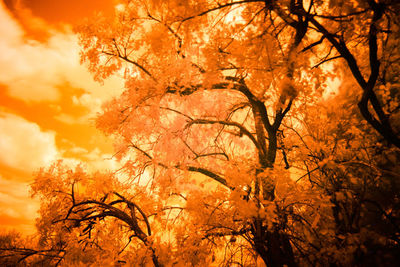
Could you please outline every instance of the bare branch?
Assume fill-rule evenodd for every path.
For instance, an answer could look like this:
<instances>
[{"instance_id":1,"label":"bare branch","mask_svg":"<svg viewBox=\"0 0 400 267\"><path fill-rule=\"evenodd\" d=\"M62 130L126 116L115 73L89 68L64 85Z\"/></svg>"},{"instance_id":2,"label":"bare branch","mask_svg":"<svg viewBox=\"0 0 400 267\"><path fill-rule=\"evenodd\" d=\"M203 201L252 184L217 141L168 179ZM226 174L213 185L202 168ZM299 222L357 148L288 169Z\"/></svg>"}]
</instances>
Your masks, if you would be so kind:
<instances>
[{"instance_id":1,"label":"bare branch","mask_svg":"<svg viewBox=\"0 0 400 267\"><path fill-rule=\"evenodd\" d=\"M192 166L178 165L174 165L176 166L171 166L171 167L182 170L188 170L193 172L197 172L207 176L227 187L231 189L233 188L229 187L225 179L219 175L211 171L204 168ZM153 161L153 157L151 156L146 152L131 142L131 146L136 149L142 153L151 160ZM170 168L170 167L162 163L156 163L156 165L158 165L162 167L167 169Z\"/></svg>"},{"instance_id":2,"label":"bare branch","mask_svg":"<svg viewBox=\"0 0 400 267\"><path fill-rule=\"evenodd\" d=\"M185 127L185 129L190 128L192 125L197 124L219 124L224 125L237 127L240 131L242 133L248 137L251 140L258 150L262 150L262 149L257 141L251 133L242 125L236 122L230 121L217 120L201 119L196 119L189 122L188 123Z\"/></svg>"},{"instance_id":3,"label":"bare branch","mask_svg":"<svg viewBox=\"0 0 400 267\"><path fill-rule=\"evenodd\" d=\"M183 22L199 17L203 16L214 11L237 5L248 3L263 2L265 3L265 0L244 0L242 1L232 2L221 5L214 7L202 12L192 16L187 17L181 20Z\"/></svg>"}]
</instances>

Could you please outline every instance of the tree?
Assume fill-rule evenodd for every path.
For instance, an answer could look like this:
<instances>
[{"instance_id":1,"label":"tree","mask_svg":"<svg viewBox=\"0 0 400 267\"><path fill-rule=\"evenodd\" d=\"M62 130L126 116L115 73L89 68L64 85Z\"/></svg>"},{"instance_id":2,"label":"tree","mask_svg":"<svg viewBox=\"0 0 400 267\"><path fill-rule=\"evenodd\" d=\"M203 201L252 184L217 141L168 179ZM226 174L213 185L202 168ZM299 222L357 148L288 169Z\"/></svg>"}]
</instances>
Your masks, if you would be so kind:
<instances>
[{"instance_id":1,"label":"tree","mask_svg":"<svg viewBox=\"0 0 400 267\"><path fill-rule=\"evenodd\" d=\"M379 165L352 151L362 147L363 134L379 142L383 150L399 151L399 133L398 78L395 74L399 63L399 22L396 16L399 6L395 1L310 1L306 3L299 1L121 1L114 18L96 17L79 29L83 60L99 82L116 73L124 76L125 92L105 105L96 126L115 139L116 158L125 164L117 174L89 174L80 167L73 171L59 163L39 172L32 191L42 197L41 217L38 224L44 242L53 242L55 236L63 236L73 248L85 243L84 248L108 252L87 260L129 261L132 257L144 264L151 262L156 266L180 264L209 265L216 261L226 265L254 266L259 258L268 266L327 265L358 264L355 250L349 250L354 244L342 241L347 234L359 233L365 223L354 225L346 221L347 203L356 210L351 216L363 217L364 204L372 198L369 191L356 200L362 186L382 177L380 171L370 174L361 171L351 161L358 156L358 161L372 169ZM351 94L357 98L347 104L353 108L358 101L358 109L368 124L361 127L362 118L349 111L344 118L349 124L341 125L335 120L336 112L323 112L321 97L335 73L351 85L357 84L361 90L351 89ZM369 219L388 214L388 221L397 220L397 207L378 202ZM394 250L398 247L398 230L379 233ZM341 98L330 98L328 105L336 106ZM383 155L379 151L368 148L367 155ZM376 130L383 139L378 139L368 126ZM396 200L399 193L393 193L390 199ZM349 80L347 73L351 73L355 81Z\"/></svg>"},{"instance_id":2,"label":"tree","mask_svg":"<svg viewBox=\"0 0 400 267\"><path fill-rule=\"evenodd\" d=\"M143 169L146 165L153 164L153 174L161 169L173 169L201 173L231 189L247 188L249 197L255 202L255 211L263 208L263 201L275 201L274 181L261 176L273 169L277 153L278 131L285 116L289 111L296 96L300 94L305 98L312 99L313 93L312 86L306 86L308 77L301 77L300 66L295 66L294 56L306 32L303 24L295 28L295 38L285 47L279 50L280 37L271 32L265 32L265 15L270 8L263 2L255 3L244 1L240 11L234 7L235 3L226 3L216 8L205 2L198 3L192 8L175 3L149 3L138 7L139 3L129 2L117 17L116 22L99 22L82 30L83 59L89 61L96 78L103 78L125 66L127 92L121 98L110 104L98 122L98 126L107 132L120 134L119 157L124 156L128 150L134 149L136 165L139 157L144 158L144 165L133 168ZM253 246L262 258L273 265L294 265L293 252L287 235L282 233L286 225L269 230L257 214L250 227ZM250 177L232 186L227 169L228 165L238 165L238 172ZM213 109L207 108L199 97L207 99L214 94ZM236 10L237 16L243 17L244 22L230 18L223 13ZM200 10L179 20L180 13ZM220 17L233 26L223 23L213 25L212 21L219 21ZM231 150L232 141L245 148ZM272 109L273 117L268 117L267 100ZM303 83L307 92L301 91L296 83ZM122 125L129 131L113 132ZM266 25L272 27L276 17ZM199 54L187 54L197 49ZM264 100L267 90L270 99ZM245 166L241 166L243 161L250 161ZM197 31L191 28L202 25ZM209 43L204 43L205 39L213 40ZM289 35L291 29L284 29ZM239 49L246 46L246 52ZM141 72L135 74L135 67ZM254 154L258 159L253 162ZM280 51L274 55L271 51ZM169 146L174 141L174 147Z\"/></svg>"},{"instance_id":3,"label":"tree","mask_svg":"<svg viewBox=\"0 0 400 267\"><path fill-rule=\"evenodd\" d=\"M329 106L330 100L320 104L318 108L320 118L307 117L305 121L307 134L303 135L307 143L305 148L310 156L306 157L303 165L319 173L315 175L306 175L302 179L308 178L313 185L324 190L329 197L332 204L332 217L334 221L335 238L327 248L330 252L330 262L339 265L362 266L389 266L399 261L397 257L399 250L398 240L399 232L398 224L400 220L398 196L399 189L398 170L399 153L398 149L387 149L382 143L381 137L373 133L357 113L357 99L353 96L349 96L348 85L344 84L335 100L335 109ZM333 118L326 123L324 128L317 128L318 120L322 117Z\"/></svg>"}]
</instances>

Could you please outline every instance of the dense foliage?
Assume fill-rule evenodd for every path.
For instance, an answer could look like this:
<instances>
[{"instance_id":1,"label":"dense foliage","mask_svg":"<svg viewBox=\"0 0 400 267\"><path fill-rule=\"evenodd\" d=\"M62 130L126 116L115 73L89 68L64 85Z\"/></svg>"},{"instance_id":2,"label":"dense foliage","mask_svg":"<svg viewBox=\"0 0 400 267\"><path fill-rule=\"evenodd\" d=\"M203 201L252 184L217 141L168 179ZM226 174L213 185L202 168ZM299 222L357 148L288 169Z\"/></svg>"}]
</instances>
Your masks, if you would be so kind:
<instances>
[{"instance_id":1,"label":"dense foliage","mask_svg":"<svg viewBox=\"0 0 400 267\"><path fill-rule=\"evenodd\" d=\"M47 257L37 253L35 260L46 260L49 264L80 265L192 266L389 266L399 262L400 122L400 34L399 5L396 1L352 0L214 1L207 0L189 1L125 0L119 5L113 18L95 17L79 29L82 59L97 80L101 81L114 74L124 75L125 93L103 105L103 111L97 119L97 127L115 141L115 156L124 166L115 173L91 173L82 165L72 168L60 162L40 171L31 191L42 200L37 226L40 236L35 249L54 253ZM339 79L342 84L332 92L332 87Z\"/></svg>"}]
</instances>

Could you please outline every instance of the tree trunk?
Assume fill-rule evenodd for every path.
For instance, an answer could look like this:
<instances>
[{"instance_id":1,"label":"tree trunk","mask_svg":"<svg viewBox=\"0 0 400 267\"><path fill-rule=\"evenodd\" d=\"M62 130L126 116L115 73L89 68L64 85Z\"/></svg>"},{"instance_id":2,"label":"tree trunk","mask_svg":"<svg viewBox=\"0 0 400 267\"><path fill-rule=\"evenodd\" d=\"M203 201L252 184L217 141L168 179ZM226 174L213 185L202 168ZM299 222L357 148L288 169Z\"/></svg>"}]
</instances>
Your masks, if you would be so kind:
<instances>
[{"instance_id":1,"label":"tree trunk","mask_svg":"<svg viewBox=\"0 0 400 267\"><path fill-rule=\"evenodd\" d=\"M268 227L262 225L262 221L259 219L255 219L254 224L252 228L253 238L253 244L254 248L258 254L263 260L267 267L280 267L285 266L292 267L296 267L297 265L295 261L291 245L288 237L284 234L275 229L271 231L266 229Z\"/></svg>"}]
</instances>

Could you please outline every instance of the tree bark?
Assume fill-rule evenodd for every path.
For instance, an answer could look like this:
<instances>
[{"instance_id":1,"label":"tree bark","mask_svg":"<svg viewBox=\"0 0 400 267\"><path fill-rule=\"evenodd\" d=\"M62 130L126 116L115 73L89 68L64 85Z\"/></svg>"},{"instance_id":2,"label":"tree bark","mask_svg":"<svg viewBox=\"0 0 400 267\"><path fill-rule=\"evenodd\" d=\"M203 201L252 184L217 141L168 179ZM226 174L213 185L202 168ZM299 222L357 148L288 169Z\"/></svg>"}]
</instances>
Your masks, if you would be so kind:
<instances>
[{"instance_id":1,"label":"tree bark","mask_svg":"<svg viewBox=\"0 0 400 267\"><path fill-rule=\"evenodd\" d=\"M278 229L268 230L266 226L262 226L262 222L259 218L254 220L254 225L252 229L253 237L253 246L256 251L261 258L268 267L280 267L285 266L292 267L296 267L297 265L294 259L293 251L289 239L286 234L282 233Z\"/></svg>"}]
</instances>

